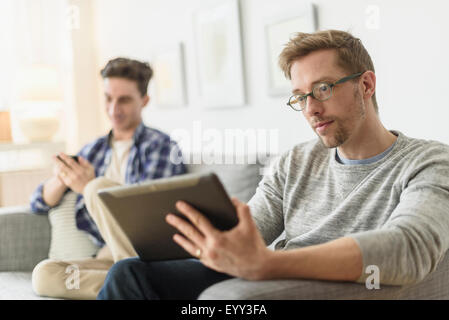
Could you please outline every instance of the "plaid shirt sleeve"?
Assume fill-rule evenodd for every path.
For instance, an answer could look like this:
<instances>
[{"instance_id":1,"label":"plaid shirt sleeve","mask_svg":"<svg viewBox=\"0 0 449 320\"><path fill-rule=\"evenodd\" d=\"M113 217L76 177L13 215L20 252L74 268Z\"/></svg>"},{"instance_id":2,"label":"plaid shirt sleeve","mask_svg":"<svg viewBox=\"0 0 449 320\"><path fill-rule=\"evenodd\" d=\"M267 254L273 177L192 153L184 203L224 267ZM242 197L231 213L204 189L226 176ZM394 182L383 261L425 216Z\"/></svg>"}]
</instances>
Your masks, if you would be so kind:
<instances>
[{"instance_id":1,"label":"plaid shirt sleeve","mask_svg":"<svg viewBox=\"0 0 449 320\"><path fill-rule=\"evenodd\" d=\"M176 142L171 140L163 144L160 150L152 179L164 178L182 174L186 172L185 166L182 161L182 156L181 151ZM150 167L152 162L150 161L147 166Z\"/></svg>"},{"instance_id":2,"label":"plaid shirt sleeve","mask_svg":"<svg viewBox=\"0 0 449 320\"><path fill-rule=\"evenodd\" d=\"M160 134L158 135L154 135L148 144L142 145L142 152L141 165L143 170L138 174L139 178L131 179L137 182L150 179L158 179L186 173L186 169L183 163L181 150L176 142L170 139L167 135Z\"/></svg>"},{"instance_id":3,"label":"plaid shirt sleeve","mask_svg":"<svg viewBox=\"0 0 449 320\"><path fill-rule=\"evenodd\" d=\"M30 207L32 212L38 214L47 214L50 209L50 205L49 207L45 202L43 198L43 187L44 183L41 183L35 190L31 196L30 201Z\"/></svg>"}]
</instances>

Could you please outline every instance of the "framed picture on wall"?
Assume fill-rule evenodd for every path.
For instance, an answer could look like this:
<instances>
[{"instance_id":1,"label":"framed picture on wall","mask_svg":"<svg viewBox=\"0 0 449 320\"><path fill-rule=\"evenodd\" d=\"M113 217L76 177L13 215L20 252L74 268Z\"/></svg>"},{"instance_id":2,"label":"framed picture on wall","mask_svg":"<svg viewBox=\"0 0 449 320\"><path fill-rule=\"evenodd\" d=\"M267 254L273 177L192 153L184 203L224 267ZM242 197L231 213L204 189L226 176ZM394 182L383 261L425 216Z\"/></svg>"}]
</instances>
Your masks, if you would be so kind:
<instances>
[{"instance_id":1,"label":"framed picture on wall","mask_svg":"<svg viewBox=\"0 0 449 320\"><path fill-rule=\"evenodd\" d=\"M186 95L184 55L184 51L182 43L178 43L172 47L168 47L158 53L153 61L152 66L154 70L154 94L156 107L165 108L181 107L186 105L187 101Z\"/></svg>"},{"instance_id":2,"label":"framed picture on wall","mask_svg":"<svg viewBox=\"0 0 449 320\"><path fill-rule=\"evenodd\" d=\"M292 12L272 18L268 19L265 28L265 33L267 53L268 69L268 93L271 95L283 95L287 94L291 91L290 84L281 70L278 63L280 53L291 37L298 32L314 32L316 29L316 14L314 4L307 4L293 13Z\"/></svg>"},{"instance_id":3,"label":"framed picture on wall","mask_svg":"<svg viewBox=\"0 0 449 320\"><path fill-rule=\"evenodd\" d=\"M207 108L243 106L245 103L245 93L244 84L242 51L238 0L228 0L214 7L201 10L195 13L193 17L194 29L195 52L198 78L199 99L202 106Z\"/></svg>"}]
</instances>

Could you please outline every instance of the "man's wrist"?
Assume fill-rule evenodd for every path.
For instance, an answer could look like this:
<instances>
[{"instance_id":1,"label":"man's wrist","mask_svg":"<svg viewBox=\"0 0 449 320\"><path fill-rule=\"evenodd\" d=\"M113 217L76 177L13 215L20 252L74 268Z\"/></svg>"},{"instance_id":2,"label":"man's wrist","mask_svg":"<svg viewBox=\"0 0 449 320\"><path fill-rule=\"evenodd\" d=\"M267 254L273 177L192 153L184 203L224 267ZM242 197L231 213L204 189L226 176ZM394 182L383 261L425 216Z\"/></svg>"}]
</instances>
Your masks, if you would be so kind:
<instances>
[{"instance_id":1,"label":"man's wrist","mask_svg":"<svg viewBox=\"0 0 449 320\"><path fill-rule=\"evenodd\" d=\"M62 182L61 182L57 176L53 176L44 183L42 187L42 197L43 201L47 206L51 208L58 204L68 187Z\"/></svg>"},{"instance_id":2,"label":"man's wrist","mask_svg":"<svg viewBox=\"0 0 449 320\"><path fill-rule=\"evenodd\" d=\"M256 278L258 278L254 280L267 280L275 278L275 276L277 269L276 269L278 265L277 263L279 252L277 252L267 248L267 251L260 268L256 273L257 273Z\"/></svg>"},{"instance_id":3,"label":"man's wrist","mask_svg":"<svg viewBox=\"0 0 449 320\"><path fill-rule=\"evenodd\" d=\"M52 181L51 182L55 188L65 191L68 187L65 184L59 177L55 175L55 176L52 177Z\"/></svg>"}]
</instances>

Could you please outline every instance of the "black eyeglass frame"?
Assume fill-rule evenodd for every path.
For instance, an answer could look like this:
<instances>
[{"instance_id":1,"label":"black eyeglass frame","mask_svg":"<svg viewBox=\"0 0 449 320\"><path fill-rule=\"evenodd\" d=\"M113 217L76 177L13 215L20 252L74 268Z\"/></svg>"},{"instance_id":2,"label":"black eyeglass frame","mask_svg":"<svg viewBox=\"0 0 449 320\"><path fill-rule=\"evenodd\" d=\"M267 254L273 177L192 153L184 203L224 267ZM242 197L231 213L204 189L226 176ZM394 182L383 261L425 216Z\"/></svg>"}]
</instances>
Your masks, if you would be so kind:
<instances>
[{"instance_id":1,"label":"black eyeglass frame","mask_svg":"<svg viewBox=\"0 0 449 320\"><path fill-rule=\"evenodd\" d=\"M290 97L288 103L287 101L287 105L291 107L293 110L298 111L302 111L306 108L304 107L297 109L291 105L291 100L295 98L301 98L305 99L305 105L307 105L307 97L310 96L319 101L325 101L331 98L332 96L333 91L333 87L337 85L345 82L355 78L363 74L365 72L360 72L342 78L334 82L335 83L320 82L314 85L311 92L308 93L303 95L299 94L295 94ZM330 88L331 91L329 96L325 99L320 99L316 97L315 96L313 92L317 87L322 84L327 84Z\"/></svg>"}]
</instances>

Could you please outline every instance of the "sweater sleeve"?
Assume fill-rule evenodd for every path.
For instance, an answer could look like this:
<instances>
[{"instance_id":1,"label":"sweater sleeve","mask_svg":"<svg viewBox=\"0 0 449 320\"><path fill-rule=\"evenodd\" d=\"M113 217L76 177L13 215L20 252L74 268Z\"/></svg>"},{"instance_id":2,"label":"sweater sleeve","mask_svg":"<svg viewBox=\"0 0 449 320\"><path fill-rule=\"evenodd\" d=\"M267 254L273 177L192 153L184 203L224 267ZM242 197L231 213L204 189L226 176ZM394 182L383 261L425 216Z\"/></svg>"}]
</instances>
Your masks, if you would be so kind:
<instances>
[{"instance_id":1,"label":"sweater sleeve","mask_svg":"<svg viewBox=\"0 0 449 320\"><path fill-rule=\"evenodd\" d=\"M413 166L403 184L403 190L401 194L399 203L387 221L381 228L349 235L357 242L362 252L363 262L362 276L357 281L363 283L370 274L364 271L370 265L374 265L379 268L381 284L401 285L419 282L435 269L440 261L444 256L449 247L449 153L446 152L416 160L420 165Z\"/></svg>"},{"instance_id":2,"label":"sweater sleeve","mask_svg":"<svg viewBox=\"0 0 449 320\"><path fill-rule=\"evenodd\" d=\"M248 203L253 218L266 244L269 245L281 234L284 229L283 212L283 194L285 187L285 164L287 155L283 155L275 160L264 175L254 195Z\"/></svg>"}]
</instances>

